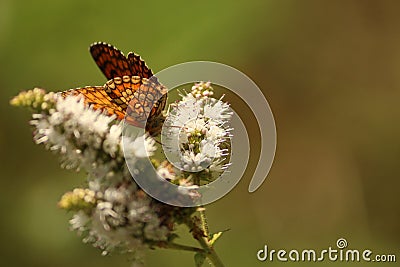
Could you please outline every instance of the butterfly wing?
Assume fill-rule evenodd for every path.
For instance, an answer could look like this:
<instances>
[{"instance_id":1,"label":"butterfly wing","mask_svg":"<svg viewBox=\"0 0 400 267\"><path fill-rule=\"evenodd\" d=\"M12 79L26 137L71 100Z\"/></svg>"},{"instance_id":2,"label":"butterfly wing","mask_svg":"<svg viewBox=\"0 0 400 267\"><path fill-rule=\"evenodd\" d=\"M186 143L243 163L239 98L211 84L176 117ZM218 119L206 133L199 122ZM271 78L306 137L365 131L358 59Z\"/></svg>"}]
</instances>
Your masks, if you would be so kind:
<instances>
[{"instance_id":1,"label":"butterfly wing","mask_svg":"<svg viewBox=\"0 0 400 267\"><path fill-rule=\"evenodd\" d=\"M127 59L123 53L112 45L101 42L91 44L90 48L90 52L97 65L101 70L108 80L117 77L129 76L133 76L130 65Z\"/></svg>"},{"instance_id":2,"label":"butterfly wing","mask_svg":"<svg viewBox=\"0 0 400 267\"><path fill-rule=\"evenodd\" d=\"M145 128L146 123L151 117L161 116L162 108L160 111L158 102L163 98L167 91L165 87L159 84L155 83L148 79L137 76L125 76L121 78L119 77L109 80L105 85L105 91L112 100L112 101L118 105L124 110L126 114L125 118L129 123L139 127Z\"/></svg>"},{"instance_id":3,"label":"butterfly wing","mask_svg":"<svg viewBox=\"0 0 400 267\"><path fill-rule=\"evenodd\" d=\"M153 135L158 133L158 130L151 129L152 125L157 125L158 129L162 123L162 112L166 104L167 96L167 91L165 87L161 85L143 60L137 55L131 52L125 57L123 53L113 46L102 42L98 42L90 46L90 52L96 63L108 80L104 86L91 86L69 90L61 93L64 97L68 95L83 95L86 104L91 105L94 109L98 109L106 111L108 115L116 115L119 120L126 119L127 122L138 127L145 128Z\"/></svg>"},{"instance_id":4,"label":"butterfly wing","mask_svg":"<svg viewBox=\"0 0 400 267\"><path fill-rule=\"evenodd\" d=\"M153 76L153 72L152 71L146 64L144 60L142 60L140 56L132 52L129 52L127 58L132 74L135 75L145 78L149 78Z\"/></svg>"},{"instance_id":5,"label":"butterfly wing","mask_svg":"<svg viewBox=\"0 0 400 267\"><path fill-rule=\"evenodd\" d=\"M118 105L113 100L106 92L103 86L87 86L87 87L72 89L67 91L61 92L62 97L66 97L72 95L79 96L77 95L82 95L86 104L92 107L97 110L98 109L106 112L109 116L114 115L120 120L124 119L125 114L125 110L124 110Z\"/></svg>"},{"instance_id":6,"label":"butterfly wing","mask_svg":"<svg viewBox=\"0 0 400 267\"><path fill-rule=\"evenodd\" d=\"M162 112L165 106L167 89L159 83L155 83L147 78L142 78L138 76L124 76L122 77L117 77L106 82L105 86L89 86L82 88L73 89L60 93L64 97L71 95L82 95L86 104L96 109L103 110L109 115L116 115L117 119L121 120L125 119L126 122L136 127L145 128L152 136L157 135L160 131L162 126L163 118Z\"/></svg>"},{"instance_id":7,"label":"butterfly wing","mask_svg":"<svg viewBox=\"0 0 400 267\"><path fill-rule=\"evenodd\" d=\"M91 45L90 48L90 52L93 58L98 66L106 77L108 79L112 79L116 77L131 76L139 76L143 78L149 78L153 76L151 69L147 66L144 60L142 60L140 56L132 52L129 53L127 57L118 49L111 45L103 42L99 42Z\"/></svg>"}]
</instances>

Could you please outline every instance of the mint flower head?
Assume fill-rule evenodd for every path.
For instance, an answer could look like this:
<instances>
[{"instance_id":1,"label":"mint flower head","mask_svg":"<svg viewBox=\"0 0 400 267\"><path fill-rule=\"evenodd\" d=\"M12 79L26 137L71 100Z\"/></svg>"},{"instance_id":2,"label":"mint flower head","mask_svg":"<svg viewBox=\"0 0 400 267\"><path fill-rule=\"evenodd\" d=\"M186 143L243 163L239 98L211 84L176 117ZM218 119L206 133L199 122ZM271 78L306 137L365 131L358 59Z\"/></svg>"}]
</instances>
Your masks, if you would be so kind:
<instances>
[{"instance_id":1,"label":"mint flower head","mask_svg":"<svg viewBox=\"0 0 400 267\"><path fill-rule=\"evenodd\" d=\"M33 141L59 156L62 168L84 172L88 175L85 186L66 192L61 198L57 206L73 214L69 222L71 230L76 231L83 241L101 250L103 255L115 252L134 254L135 264L142 262L142 251L151 248L167 248L195 252L196 267L207 257L216 266L224 266L213 249L214 242L222 233L210 234L205 220L204 207L199 209L201 219L194 215L196 208L186 208L167 205L151 197L140 188L133 178L131 173L139 173L145 177L148 171L144 166L150 161L159 179L184 187L198 187L217 178L228 166L229 144L232 130L229 126L229 121L232 114L228 104L213 98L213 89L210 83L199 83L194 85L190 93L183 95L181 100L170 106L162 129L161 143L167 155L167 159L158 159L156 151L162 147L149 134L125 136L123 123L100 110L96 110L86 104L83 96L70 96L64 97L56 93L50 93L38 88L21 93L11 100L11 105L27 107L34 111L30 123L33 128ZM194 247L175 243L177 225L185 224L192 235L199 243L201 247ZM126 163L129 159L129 170Z\"/></svg>"},{"instance_id":2,"label":"mint flower head","mask_svg":"<svg viewBox=\"0 0 400 267\"><path fill-rule=\"evenodd\" d=\"M74 213L70 222L72 230L76 231L83 236L84 243L89 243L101 249L106 254L116 249L123 251L136 251L151 246L155 242L168 240L174 231L173 224L174 216L183 211L155 201L144 193L134 182L125 164L122 146L122 122L115 122L114 117L106 115L84 104L83 98L76 96L71 96L63 98L52 93L46 94L44 90L35 89L21 94L12 100L12 105L27 106L41 112L32 114L32 119L30 123L34 129L34 141L60 156L61 166L67 169L84 170L88 175L88 181L87 188L78 188L65 194L59 202L59 206ZM155 149L154 140L146 136L141 136L130 140L130 150L124 152L139 165L144 158L152 154Z\"/></svg>"},{"instance_id":3,"label":"mint flower head","mask_svg":"<svg viewBox=\"0 0 400 267\"><path fill-rule=\"evenodd\" d=\"M164 125L162 135L162 142L171 162L182 171L202 174L203 178L210 180L213 176L218 177L219 174L227 168L229 164L225 163L229 151L227 147L231 134L231 128L229 128L229 121L232 115L229 105L226 103L211 97L214 93L210 83L201 82L194 85L189 93L182 95L182 100L170 106L170 110Z\"/></svg>"}]
</instances>

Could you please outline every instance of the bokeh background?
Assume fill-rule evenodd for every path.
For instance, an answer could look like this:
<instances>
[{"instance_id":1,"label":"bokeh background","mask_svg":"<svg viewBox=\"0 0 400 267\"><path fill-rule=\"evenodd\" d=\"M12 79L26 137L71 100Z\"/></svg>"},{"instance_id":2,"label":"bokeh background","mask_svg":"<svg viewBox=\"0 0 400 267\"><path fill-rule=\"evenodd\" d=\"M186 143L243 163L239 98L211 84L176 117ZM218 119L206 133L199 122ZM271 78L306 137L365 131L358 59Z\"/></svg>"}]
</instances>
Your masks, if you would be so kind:
<instances>
[{"instance_id":1,"label":"bokeh background","mask_svg":"<svg viewBox=\"0 0 400 267\"><path fill-rule=\"evenodd\" d=\"M246 190L255 167L259 139L253 134L251 163L244 178L231 193L208 207L209 223L212 231L229 229L215 247L227 266L309 266L304 263L257 262L256 252L266 244L272 248L298 249L313 248L319 250L335 245L337 238L346 238L351 248L370 249L377 253L395 253L399 259L400 235L400 163L400 21L398 1L295 1L148 1L92 1L1 0L0 5L0 110L1 125L0 251L2 266L130 266L125 255L100 256L100 251L82 243L79 237L68 230L69 215L55 206L62 193L84 183L84 175L59 169L58 158L33 143L29 123L30 114L26 110L10 107L7 101L19 91L37 86L56 91L82 86L103 84L105 80L88 53L88 46L94 41L107 41L125 52L132 51L139 53L153 70L157 71L174 64L195 60L216 61L230 65L244 72L259 85L269 102L276 120L278 140L275 162L267 179L259 190L250 195ZM193 266L193 254L185 252L155 250L147 253L146 266ZM192 242L184 229L180 229L183 242ZM341 266L342 263L322 262L314 266ZM249 115L245 121L254 132L254 122ZM242 105L233 101L233 107ZM388 263L379 266L396 266Z\"/></svg>"}]
</instances>

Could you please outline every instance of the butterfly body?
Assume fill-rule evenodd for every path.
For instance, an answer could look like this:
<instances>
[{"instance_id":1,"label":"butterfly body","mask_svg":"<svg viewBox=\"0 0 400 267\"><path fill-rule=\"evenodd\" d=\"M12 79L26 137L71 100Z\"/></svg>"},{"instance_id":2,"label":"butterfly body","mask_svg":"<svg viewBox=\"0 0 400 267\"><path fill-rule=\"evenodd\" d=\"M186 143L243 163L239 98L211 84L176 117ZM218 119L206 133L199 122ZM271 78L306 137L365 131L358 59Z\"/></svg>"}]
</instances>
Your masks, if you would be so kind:
<instances>
[{"instance_id":1,"label":"butterfly body","mask_svg":"<svg viewBox=\"0 0 400 267\"><path fill-rule=\"evenodd\" d=\"M162 112L165 107L167 99L167 89L154 77L152 72L140 57L131 52L126 58L121 51L110 45L105 43L95 43L90 47L90 51L96 63L108 80L103 86L89 86L82 88L77 88L62 92L61 95L65 97L69 95L82 95L86 103L96 109L104 110L108 115L116 115L117 119L122 120L124 119L130 124L138 127L145 128L150 135L154 136L160 133L164 118Z\"/></svg>"}]
</instances>

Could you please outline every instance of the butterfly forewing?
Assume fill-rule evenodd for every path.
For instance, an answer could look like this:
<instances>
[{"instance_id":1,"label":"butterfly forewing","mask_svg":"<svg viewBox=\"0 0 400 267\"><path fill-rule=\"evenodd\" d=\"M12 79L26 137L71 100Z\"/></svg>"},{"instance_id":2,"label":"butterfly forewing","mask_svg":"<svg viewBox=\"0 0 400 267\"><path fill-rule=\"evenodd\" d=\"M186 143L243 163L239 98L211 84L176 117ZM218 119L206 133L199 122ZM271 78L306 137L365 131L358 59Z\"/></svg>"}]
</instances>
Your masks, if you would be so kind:
<instances>
[{"instance_id":1,"label":"butterfly forewing","mask_svg":"<svg viewBox=\"0 0 400 267\"><path fill-rule=\"evenodd\" d=\"M145 78L149 78L153 76L152 70L147 67L146 63L142 60L140 56L135 54L133 52L129 52L127 58L128 61L133 75L136 75Z\"/></svg>"},{"instance_id":2,"label":"butterfly forewing","mask_svg":"<svg viewBox=\"0 0 400 267\"><path fill-rule=\"evenodd\" d=\"M108 80L116 77L129 76L133 75L128 61L121 51L117 49L111 45L104 43L94 43L90 48L90 52L97 65L101 70Z\"/></svg>"}]
</instances>

